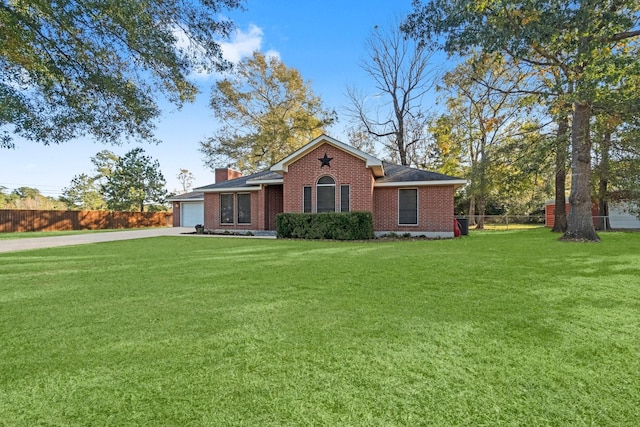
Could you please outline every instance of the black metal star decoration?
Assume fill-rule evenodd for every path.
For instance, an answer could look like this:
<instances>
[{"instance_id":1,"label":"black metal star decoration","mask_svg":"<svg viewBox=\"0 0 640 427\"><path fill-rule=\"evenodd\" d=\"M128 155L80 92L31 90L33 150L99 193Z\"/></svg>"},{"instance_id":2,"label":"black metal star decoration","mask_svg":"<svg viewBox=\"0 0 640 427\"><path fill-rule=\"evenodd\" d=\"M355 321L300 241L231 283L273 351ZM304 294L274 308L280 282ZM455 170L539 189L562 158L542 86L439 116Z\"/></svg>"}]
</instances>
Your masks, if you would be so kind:
<instances>
[{"instance_id":1,"label":"black metal star decoration","mask_svg":"<svg viewBox=\"0 0 640 427\"><path fill-rule=\"evenodd\" d=\"M330 161L334 159L332 158L327 156L326 152L323 157L318 159L321 163L321 168L325 166L331 167L330 166Z\"/></svg>"}]
</instances>

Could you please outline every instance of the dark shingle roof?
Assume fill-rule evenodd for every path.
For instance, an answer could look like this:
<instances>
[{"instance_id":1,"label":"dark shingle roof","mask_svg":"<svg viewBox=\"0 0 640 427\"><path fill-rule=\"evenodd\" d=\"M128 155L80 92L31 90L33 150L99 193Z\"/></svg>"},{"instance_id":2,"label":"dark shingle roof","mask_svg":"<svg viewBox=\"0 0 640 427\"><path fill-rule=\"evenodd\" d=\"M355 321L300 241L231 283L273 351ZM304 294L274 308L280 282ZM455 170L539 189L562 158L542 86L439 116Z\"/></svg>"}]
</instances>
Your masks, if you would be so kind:
<instances>
[{"instance_id":1,"label":"dark shingle roof","mask_svg":"<svg viewBox=\"0 0 640 427\"><path fill-rule=\"evenodd\" d=\"M392 164L387 162L383 162L384 169L385 173L384 177L380 177L376 179L376 183L397 182L413 182L436 181L458 180L461 178L458 178L434 172L413 168L406 166Z\"/></svg>"},{"instance_id":2,"label":"dark shingle roof","mask_svg":"<svg viewBox=\"0 0 640 427\"><path fill-rule=\"evenodd\" d=\"M376 183L391 183L414 182L429 182L438 181L461 180L458 178L434 172L383 162L385 176L376 178ZM280 174L269 170L268 170L218 183L196 188L196 190L200 190L204 191L217 189L234 188L253 187L257 184L249 184L248 181L265 181L279 179L283 178Z\"/></svg>"},{"instance_id":3,"label":"dark shingle roof","mask_svg":"<svg viewBox=\"0 0 640 427\"><path fill-rule=\"evenodd\" d=\"M168 201L185 201L193 199L195 201L199 200L203 200L204 196L205 195L201 192L193 191L195 192L190 192L172 196L167 198Z\"/></svg>"},{"instance_id":4,"label":"dark shingle roof","mask_svg":"<svg viewBox=\"0 0 640 427\"><path fill-rule=\"evenodd\" d=\"M281 179L283 177L280 174L267 170L248 175L233 179L219 183L207 185L208 186L199 187L195 190L203 190L218 189L231 188L252 187L256 184L248 184L247 181L251 181L256 180L256 181L277 179Z\"/></svg>"}]
</instances>

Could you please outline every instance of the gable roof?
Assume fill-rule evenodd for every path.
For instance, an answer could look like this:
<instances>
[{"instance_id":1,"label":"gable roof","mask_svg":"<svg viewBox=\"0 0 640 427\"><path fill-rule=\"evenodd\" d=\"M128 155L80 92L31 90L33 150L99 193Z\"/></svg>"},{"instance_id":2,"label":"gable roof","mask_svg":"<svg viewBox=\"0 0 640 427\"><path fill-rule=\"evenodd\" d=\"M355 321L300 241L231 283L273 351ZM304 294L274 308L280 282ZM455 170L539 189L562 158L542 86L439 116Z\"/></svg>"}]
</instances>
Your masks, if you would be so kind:
<instances>
[{"instance_id":1,"label":"gable roof","mask_svg":"<svg viewBox=\"0 0 640 427\"><path fill-rule=\"evenodd\" d=\"M467 181L462 179L443 174L385 162L376 158L371 155L323 134L274 165L270 169L218 183L196 188L195 191L206 192L223 192L256 191L260 190L262 185L275 185L283 183L283 173L288 171L288 166L306 155L321 144L327 143L356 157L362 159L375 175L375 187L420 186L451 185L458 187L465 185Z\"/></svg>"},{"instance_id":2,"label":"gable roof","mask_svg":"<svg viewBox=\"0 0 640 427\"><path fill-rule=\"evenodd\" d=\"M364 161L367 167L372 169L374 176L381 177L385 174L382 161L350 145L341 142L324 134L323 134L302 147L272 166L270 170L281 174L288 171L288 166L301 158L319 146L326 143Z\"/></svg>"}]
</instances>

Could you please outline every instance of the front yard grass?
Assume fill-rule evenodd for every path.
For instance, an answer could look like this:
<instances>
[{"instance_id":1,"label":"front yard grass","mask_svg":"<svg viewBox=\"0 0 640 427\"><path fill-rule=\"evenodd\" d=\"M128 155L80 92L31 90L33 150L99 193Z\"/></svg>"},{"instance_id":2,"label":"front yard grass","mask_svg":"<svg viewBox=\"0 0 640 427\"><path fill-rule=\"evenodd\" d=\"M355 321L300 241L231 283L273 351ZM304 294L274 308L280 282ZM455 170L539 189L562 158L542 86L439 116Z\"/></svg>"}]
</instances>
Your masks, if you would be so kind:
<instances>
[{"instance_id":1,"label":"front yard grass","mask_svg":"<svg viewBox=\"0 0 640 427\"><path fill-rule=\"evenodd\" d=\"M461 239L434 241L345 242L169 237L0 254L0 425L177 425L245 426L318 425L640 425L640 233L605 233L600 244L561 243L546 229L477 233Z\"/></svg>"}]
</instances>

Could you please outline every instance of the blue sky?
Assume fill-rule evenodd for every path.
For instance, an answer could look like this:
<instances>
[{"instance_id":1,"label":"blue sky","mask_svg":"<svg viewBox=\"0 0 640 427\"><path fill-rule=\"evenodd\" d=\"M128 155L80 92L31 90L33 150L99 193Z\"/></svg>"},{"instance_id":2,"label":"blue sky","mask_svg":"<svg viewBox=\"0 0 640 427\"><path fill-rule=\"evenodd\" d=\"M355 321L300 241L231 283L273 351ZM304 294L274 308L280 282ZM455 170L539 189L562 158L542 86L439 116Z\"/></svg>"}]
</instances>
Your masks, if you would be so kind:
<instances>
[{"instance_id":1,"label":"blue sky","mask_svg":"<svg viewBox=\"0 0 640 427\"><path fill-rule=\"evenodd\" d=\"M366 90L372 83L357 64L365 57L364 42L374 27L388 25L395 16L400 17L410 11L411 0L246 0L246 11L233 11L229 15L237 26L237 32L224 46L227 57L234 61L250 55L255 50L277 54L286 66L296 68L305 80L310 81L313 92L321 97L326 107L337 110L340 122L328 131L331 136L347 142L342 128L348 123L343 110L348 103L345 93L348 84ZM12 189L22 186L37 187L45 195L57 196L76 174L93 172L90 158L105 148L121 156L137 145L131 144L116 146L98 144L89 137L55 146L45 146L17 139L17 148L13 150L0 149L0 185ZM163 114L157 122L156 136L163 142L159 145L143 144L146 153L159 161L169 191L179 190L180 186L176 177L182 167L191 171L195 178L194 187L214 183L213 173L203 165L198 142L216 130L216 123L208 104L209 92L216 78L196 76L202 92L194 104L185 105L180 112L167 103Z\"/></svg>"}]
</instances>

